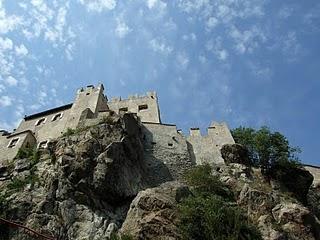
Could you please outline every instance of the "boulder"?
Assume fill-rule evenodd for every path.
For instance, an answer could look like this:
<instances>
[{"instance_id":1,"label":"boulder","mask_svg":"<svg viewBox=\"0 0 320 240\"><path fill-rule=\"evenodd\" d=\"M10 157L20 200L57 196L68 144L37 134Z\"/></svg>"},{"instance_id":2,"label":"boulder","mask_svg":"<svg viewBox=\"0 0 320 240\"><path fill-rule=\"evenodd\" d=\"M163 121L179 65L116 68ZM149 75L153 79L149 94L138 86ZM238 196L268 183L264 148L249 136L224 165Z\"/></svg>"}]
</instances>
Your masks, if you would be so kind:
<instances>
[{"instance_id":1,"label":"boulder","mask_svg":"<svg viewBox=\"0 0 320 240\"><path fill-rule=\"evenodd\" d=\"M221 151L222 158L224 159L226 164L234 163L238 163L246 165L250 165L251 163L250 158L249 160L248 150L247 148L240 144L226 144L222 146Z\"/></svg>"},{"instance_id":2,"label":"boulder","mask_svg":"<svg viewBox=\"0 0 320 240\"><path fill-rule=\"evenodd\" d=\"M276 165L272 167L269 174L272 179L273 180L277 181L280 185L280 189L292 192L297 199L302 202L305 203L307 202L307 195L310 187L313 181L313 177L311 173L303 168L291 165L288 164L287 166L283 165Z\"/></svg>"},{"instance_id":3,"label":"boulder","mask_svg":"<svg viewBox=\"0 0 320 240\"><path fill-rule=\"evenodd\" d=\"M134 239L161 239L166 240L181 239L181 237L176 226L177 222L177 203L180 202L182 198L187 197L190 193L187 187L177 182L167 182L155 188L151 188L140 192L132 202L126 218L120 231L123 234L128 234L132 235Z\"/></svg>"},{"instance_id":4,"label":"boulder","mask_svg":"<svg viewBox=\"0 0 320 240\"><path fill-rule=\"evenodd\" d=\"M285 240L287 239L284 233L281 232L275 229L275 224L273 223L274 219L269 215L263 215L259 217L258 222L258 227L264 240Z\"/></svg>"},{"instance_id":5,"label":"boulder","mask_svg":"<svg viewBox=\"0 0 320 240\"><path fill-rule=\"evenodd\" d=\"M309 191L307 196L308 206L311 211L316 215L319 220L320 218L320 186L316 186L318 187L311 187Z\"/></svg>"},{"instance_id":6,"label":"boulder","mask_svg":"<svg viewBox=\"0 0 320 240\"><path fill-rule=\"evenodd\" d=\"M300 204L288 202L289 203L281 203L275 206L272 210L272 214L275 220L288 235L290 239L320 239L320 226L318 220L314 216L307 208Z\"/></svg>"}]
</instances>

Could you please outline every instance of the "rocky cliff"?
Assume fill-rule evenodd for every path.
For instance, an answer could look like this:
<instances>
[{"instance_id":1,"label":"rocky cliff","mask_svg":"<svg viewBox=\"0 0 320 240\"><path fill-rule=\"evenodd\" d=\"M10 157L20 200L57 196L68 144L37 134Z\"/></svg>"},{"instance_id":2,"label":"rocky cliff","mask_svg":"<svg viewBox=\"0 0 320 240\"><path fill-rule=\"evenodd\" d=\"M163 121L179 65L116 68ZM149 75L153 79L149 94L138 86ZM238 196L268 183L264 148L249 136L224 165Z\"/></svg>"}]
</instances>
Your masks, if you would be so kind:
<instances>
[{"instance_id":1,"label":"rocky cliff","mask_svg":"<svg viewBox=\"0 0 320 240\"><path fill-rule=\"evenodd\" d=\"M178 228L179 216L178 204L185 198L192 195L192 190L184 183L173 181L155 185L150 177L153 173L144 156L144 143L140 123L133 114L126 114L121 117L115 115L96 125L71 131L50 144L49 148L39 152L22 152L17 159L0 167L0 211L1 216L0 227L0 239L16 240L25 239L89 239L93 240L115 238L115 232L124 239L182 239ZM264 239L320 239L319 210L319 188L301 193L306 201L297 198L294 191L283 188L279 181L268 182L260 175L259 170L248 167L244 149L239 146L231 146L225 147L222 154L229 165L213 166L212 174L217 176L235 193L237 205L243 209L259 229ZM308 178L305 182L305 188L309 190L310 184Z\"/></svg>"}]
</instances>

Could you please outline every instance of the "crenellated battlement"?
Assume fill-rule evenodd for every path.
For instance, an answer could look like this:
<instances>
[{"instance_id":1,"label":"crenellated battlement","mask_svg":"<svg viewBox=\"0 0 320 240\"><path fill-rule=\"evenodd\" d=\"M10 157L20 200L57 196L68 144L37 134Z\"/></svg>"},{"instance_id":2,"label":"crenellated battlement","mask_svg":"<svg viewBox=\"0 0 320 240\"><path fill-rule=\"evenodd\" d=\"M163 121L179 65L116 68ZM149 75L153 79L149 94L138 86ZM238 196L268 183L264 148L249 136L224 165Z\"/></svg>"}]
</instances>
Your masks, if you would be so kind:
<instances>
[{"instance_id":1,"label":"crenellated battlement","mask_svg":"<svg viewBox=\"0 0 320 240\"><path fill-rule=\"evenodd\" d=\"M104 86L100 84L96 86L90 85L81 88L77 90L75 98L72 103L27 116L22 120L14 134L11 134L5 131L0 131L0 150L4 153L0 157L0 161L14 158L20 148L26 146L36 146L40 148L45 148L51 140L59 137L69 129L75 129L78 127L97 124L103 119L115 113L123 116L126 112L136 114L140 119L142 126L143 138L146 145L151 152L150 158L157 156L163 160L162 156L169 154L171 158L173 155L178 154L174 164L181 166L185 166L185 162L181 163L179 159L184 159L190 163L192 162L202 164L206 162L213 163L223 163L220 152L222 145L226 143L234 143L233 139L226 123L220 123L214 122L206 129L206 133L202 134L200 128L191 128L188 135L184 135L182 131L177 129L176 125L166 124L161 123L157 93L154 91L150 91L143 95L134 94L129 96L125 99L118 97L113 97L109 102L104 93Z\"/></svg>"},{"instance_id":2,"label":"crenellated battlement","mask_svg":"<svg viewBox=\"0 0 320 240\"><path fill-rule=\"evenodd\" d=\"M120 98L122 97L112 97L110 101L108 102L110 103L114 103L123 101L126 102L124 101L137 100L148 99L152 99L156 100L157 99L157 95L155 91L152 91L148 92L144 95L140 95L136 94L132 95L127 95L129 96L125 99Z\"/></svg>"}]
</instances>

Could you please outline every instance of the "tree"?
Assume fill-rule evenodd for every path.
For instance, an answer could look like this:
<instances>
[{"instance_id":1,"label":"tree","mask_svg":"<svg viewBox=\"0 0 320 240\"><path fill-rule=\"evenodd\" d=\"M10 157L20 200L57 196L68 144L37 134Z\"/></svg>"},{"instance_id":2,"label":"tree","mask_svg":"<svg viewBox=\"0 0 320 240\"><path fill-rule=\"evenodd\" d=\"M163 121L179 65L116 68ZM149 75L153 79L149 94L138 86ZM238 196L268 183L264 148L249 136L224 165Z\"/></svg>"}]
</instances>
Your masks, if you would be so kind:
<instances>
[{"instance_id":1,"label":"tree","mask_svg":"<svg viewBox=\"0 0 320 240\"><path fill-rule=\"evenodd\" d=\"M263 173L268 174L271 169L276 165L299 165L299 160L297 155L301 150L297 147L291 147L287 138L279 132L271 132L269 128L264 126L257 130L252 128L240 127L232 130L231 132L234 138L235 142L243 145L247 147L249 152L249 157L255 166L261 167Z\"/></svg>"}]
</instances>

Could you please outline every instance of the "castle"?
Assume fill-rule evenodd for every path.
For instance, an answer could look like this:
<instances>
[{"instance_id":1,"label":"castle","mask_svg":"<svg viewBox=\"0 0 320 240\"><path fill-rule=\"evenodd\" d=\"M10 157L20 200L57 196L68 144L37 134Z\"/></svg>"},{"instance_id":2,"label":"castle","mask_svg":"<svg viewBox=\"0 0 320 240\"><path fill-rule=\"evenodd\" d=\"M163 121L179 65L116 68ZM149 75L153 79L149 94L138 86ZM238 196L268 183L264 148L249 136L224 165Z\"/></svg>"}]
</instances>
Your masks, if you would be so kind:
<instances>
[{"instance_id":1,"label":"castle","mask_svg":"<svg viewBox=\"0 0 320 240\"><path fill-rule=\"evenodd\" d=\"M24 117L18 127L11 133L4 130L0 130L0 163L4 161L14 159L20 148L31 147L35 146L40 149L46 148L51 140L59 137L69 129L75 129L82 126L86 126L98 123L100 120L114 112L120 114L127 112L135 113L139 118L141 122L145 149L145 155L150 158L151 165L158 165L156 159L164 159L164 155L172 154L170 159L171 163L164 163L170 165L184 165L188 163L193 164L200 164L207 162L224 163L220 151L221 145L234 143L232 136L226 124L213 122L209 127L205 136L202 136L199 128L191 128L189 136L184 136L182 132L177 129L176 125L161 123L157 94L154 92L148 92L146 96L129 96L128 99L113 98L109 101L104 94L104 86L100 83L97 87L90 85L77 91L75 99L73 103L65 105ZM148 154L152 149L152 153Z\"/></svg>"}]
</instances>

